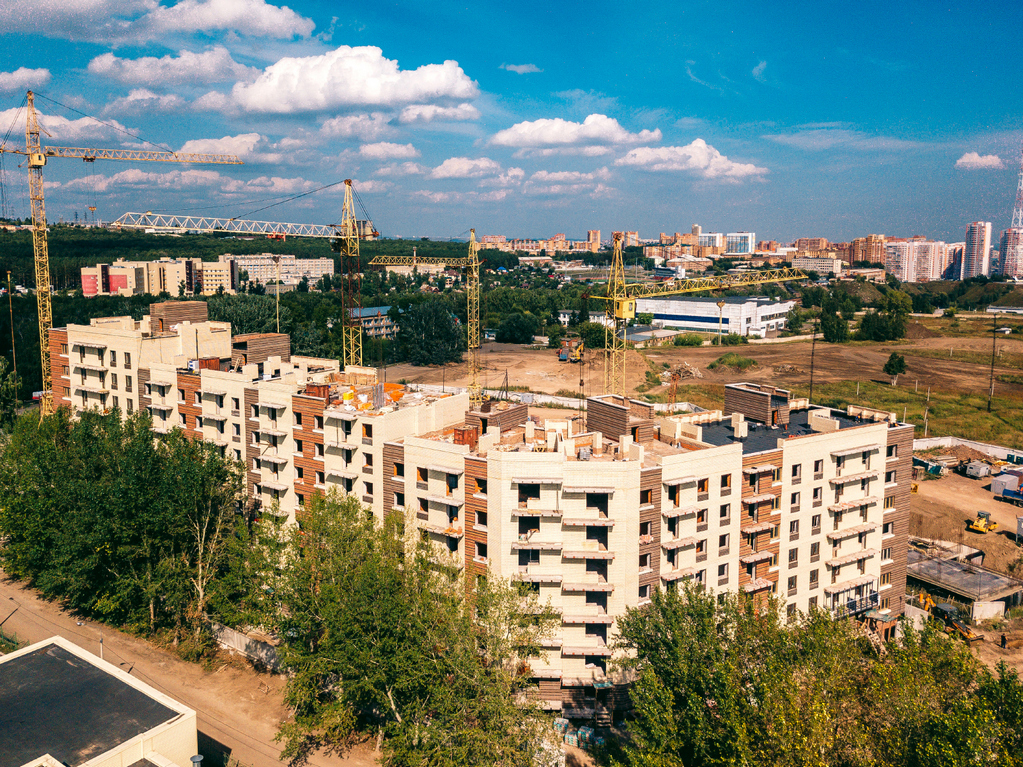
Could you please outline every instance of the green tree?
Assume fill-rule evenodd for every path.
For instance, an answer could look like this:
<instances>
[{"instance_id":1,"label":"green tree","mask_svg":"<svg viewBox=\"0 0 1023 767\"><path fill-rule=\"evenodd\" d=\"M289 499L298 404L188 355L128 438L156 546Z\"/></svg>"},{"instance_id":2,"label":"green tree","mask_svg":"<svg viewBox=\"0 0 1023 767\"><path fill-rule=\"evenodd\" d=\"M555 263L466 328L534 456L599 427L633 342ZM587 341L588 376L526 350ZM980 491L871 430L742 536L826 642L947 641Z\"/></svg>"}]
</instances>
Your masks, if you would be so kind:
<instances>
[{"instance_id":1,"label":"green tree","mask_svg":"<svg viewBox=\"0 0 1023 767\"><path fill-rule=\"evenodd\" d=\"M561 342L566 334L566 329L559 323L546 325L546 330L548 338L548 348L560 348Z\"/></svg>"},{"instance_id":2,"label":"green tree","mask_svg":"<svg viewBox=\"0 0 1023 767\"><path fill-rule=\"evenodd\" d=\"M499 343L530 344L541 327L537 318L530 314L515 313L507 316L497 329L496 339Z\"/></svg>"},{"instance_id":3,"label":"green tree","mask_svg":"<svg viewBox=\"0 0 1023 767\"><path fill-rule=\"evenodd\" d=\"M896 387L898 376L906 372L907 367L905 358L897 353L893 351L883 367L883 372L891 377L891 385Z\"/></svg>"},{"instance_id":4,"label":"green tree","mask_svg":"<svg viewBox=\"0 0 1023 767\"><path fill-rule=\"evenodd\" d=\"M17 408L19 400L18 394L19 386L19 380L13 370L9 370L9 363L5 357L0 357L0 431L7 431L12 427L16 419Z\"/></svg>"},{"instance_id":5,"label":"green tree","mask_svg":"<svg viewBox=\"0 0 1023 767\"><path fill-rule=\"evenodd\" d=\"M534 597L524 600L514 588L490 578L478 580L472 602L466 598L465 582L450 577L445 565L447 556L415 536L404 537L400 521L392 519L379 528L353 497L315 496L307 506L301 531L290 530L277 612L269 619L281 626L283 666L290 672L284 699L295 715L280 730L284 758L298 763L319 747L344 750L365 736L378 736L385 765L531 765L551 733L549 719L521 696L526 677L520 673L529 657L540 653L540 641L551 632L557 616L548 608L541 608Z\"/></svg>"},{"instance_id":6,"label":"green tree","mask_svg":"<svg viewBox=\"0 0 1023 767\"><path fill-rule=\"evenodd\" d=\"M466 346L465 335L441 301L429 301L416 304L400 315L400 322L395 342L398 359L418 366L460 361Z\"/></svg>"},{"instance_id":7,"label":"green tree","mask_svg":"<svg viewBox=\"0 0 1023 767\"><path fill-rule=\"evenodd\" d=\"M830 343L843 343L847 341L849 337L849 330L848 323L842 315L831 312L823 312L821 316L820 325L824 340Z\"/></svg>"},{"instance_id":8,"label":"green tree","mask_svg":"<svg viewBox=\"0 0 1023 767\"><path fill-rule=\"evenodd\" d=\"M602 324L593 322L581 322L576 326L576 330L584 342L587 349L593 350L605 348L606 338L606 333L605 328Z\"/></svg>"}]
</instances>

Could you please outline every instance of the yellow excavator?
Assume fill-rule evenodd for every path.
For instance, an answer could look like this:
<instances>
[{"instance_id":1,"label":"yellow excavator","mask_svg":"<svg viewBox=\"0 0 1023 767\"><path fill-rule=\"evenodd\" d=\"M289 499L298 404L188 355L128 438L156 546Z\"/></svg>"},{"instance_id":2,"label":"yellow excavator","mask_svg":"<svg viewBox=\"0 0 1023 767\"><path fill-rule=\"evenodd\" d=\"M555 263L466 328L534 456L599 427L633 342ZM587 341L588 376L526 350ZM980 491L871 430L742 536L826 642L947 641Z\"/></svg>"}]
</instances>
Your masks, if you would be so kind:
<instances>
[{"instance_id":1,"label":"yellow excavator","mask_svg":"<svg viewBox=\"0 0 1023 767\"><path fill-rule=\"evenodd\" d=\"M974 532L983 534L989 532L994 532L998 527L998 523L992 521L990 512L984 511L978 511L976 519L970 522L967 529Z\"/></svg>"}]
</instances>

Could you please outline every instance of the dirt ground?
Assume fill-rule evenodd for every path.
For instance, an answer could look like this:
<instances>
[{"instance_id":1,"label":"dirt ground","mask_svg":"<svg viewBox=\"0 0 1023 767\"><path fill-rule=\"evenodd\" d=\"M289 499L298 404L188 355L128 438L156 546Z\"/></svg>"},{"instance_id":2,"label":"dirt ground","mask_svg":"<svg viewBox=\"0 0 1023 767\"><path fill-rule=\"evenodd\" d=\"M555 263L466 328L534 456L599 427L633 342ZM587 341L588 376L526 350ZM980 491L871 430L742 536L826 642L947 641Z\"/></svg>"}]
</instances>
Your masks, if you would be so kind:
<instances>
[{"instance_id":1,"label":"dirt ground","mask_svg":"<svg viewBox=\"0 0 1023 767\"><path fill-rule=\"evenodd\" d=\"M917 493L911 495L910 534L958 542L985 551L984 566L1005 572L1010 562L1017 561L1023 554L1023 549L1015 543L1016 517L1023 514L1023 509L995 500L990 491L990 479L977 480L951 473L944 477L919 482ZM973 649L979 659L992 668L1003 661L1023 674L1023 619L1016 618L1007 626L994 630L982 627L978 629L986 641L974 645ZM999 526L996 532L982 534L966 530L969 519L974 519L978 510L988 510ZM1002 633L1006 633L1007 649L1000 649L1000 639Z\"/></svg>"},{"instance_id":2,"label":"dirt ground","mask_svg":"<svg viewBox=\"0 0 1023 767\"><path fill-rule=\"evenodd\" d=\"M809 384L811 344L808 340L781 343L751 344L724 350L714 347L661 347L626 353L626 386L631 392L645 382L646 372L686 361L700 369L704 377L695 383L721 384L744 380L766 382L785 387ZM508 385L550 394L563 390L579 393L581 379L584 397L603 392L603 361L600 352L587 352L584 364L560 362L552 349L527 349L516 345L488 343L481 348L482 381L486 387L502 387L507 373ZM990 339L927 337L890 344L860 344L834 345L817 342L814 354L815 381L872 380L888 382L881 369L893 351L905 354L907 349L945 350L990 352ZM947 359L906 356L907 370L899 382L918 381L939 390L987 393L990 367ZM418 368L406 364L387 366L386 380L449 385L463 388L467 384L465 364ZM733 351L757 361L758 365L744 372L721 368L710 370L706 367L725 351ZM1004 353L1023 354L1023 341L999 336L998 346ZM998 393L1023 395L1023 385L997 382ZM996 365L995 374L1020 371ZM651 392L666 392L665 386ZM684 383L679 397L684 397Z\"/></svg>"}]
</instances>

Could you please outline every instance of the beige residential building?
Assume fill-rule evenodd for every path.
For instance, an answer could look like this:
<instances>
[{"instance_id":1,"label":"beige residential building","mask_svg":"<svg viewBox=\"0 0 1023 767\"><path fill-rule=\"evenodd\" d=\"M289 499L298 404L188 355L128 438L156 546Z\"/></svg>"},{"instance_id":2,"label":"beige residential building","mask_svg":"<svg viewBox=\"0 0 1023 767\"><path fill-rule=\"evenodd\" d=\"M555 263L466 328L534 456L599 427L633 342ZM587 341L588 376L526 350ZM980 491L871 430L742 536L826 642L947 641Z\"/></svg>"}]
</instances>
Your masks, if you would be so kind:
<instances>
[{"instance_id":1,"label":"beige residential building","mask_svg":"<svg viewBox=\"0 0 1023 767\"><path fill-rule=\"evenodd\" d=\"M490 402L470 412L467 394L423 394L398 384L379 384L374 368L339 369L336 361L291 356L288 336L277 334L230 335L230 327L206 320L203 302L155 303L146 319L108 318L52 331L51 341L65 356L54 361L55 402L78 411L90 407L150 410L157 433L177 428L190 438L207 440L244 465L246 489L254 509L272 509L296 522L310 497L333 490L359 498L380 519L395 513L435 546L437 556L466 576L467 589L482 574L522 582L561 615L561 626L530 666L537 696L550 708L606 724L624 711L626 683L610 663L619 621L627 609L645 605L655 589L672 589L685 580L756 599L776 596L789 617L818 607L837 617L854 616L889 636L904 608L913 426L899 423L893 413L852 406L845 410L819 407L766 384L729 384L722 411L661 412L652 404L610 395L588 398L585 417L543 419L522 403ZM123 385L131 374L130 397Z\"/></svg>"}]
</instances>

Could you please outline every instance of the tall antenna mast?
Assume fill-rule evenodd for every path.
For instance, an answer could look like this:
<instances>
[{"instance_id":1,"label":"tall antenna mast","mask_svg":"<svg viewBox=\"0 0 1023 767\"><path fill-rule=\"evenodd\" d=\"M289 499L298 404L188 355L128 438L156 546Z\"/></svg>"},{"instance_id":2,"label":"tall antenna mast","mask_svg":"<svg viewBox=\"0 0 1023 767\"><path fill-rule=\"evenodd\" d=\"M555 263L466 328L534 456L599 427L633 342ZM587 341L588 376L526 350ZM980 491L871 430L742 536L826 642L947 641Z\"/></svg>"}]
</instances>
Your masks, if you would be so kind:
<instances>
[{"instance_id":1,"label":"tall antenna mast","mask_svg":"<svg viewBox=\"0 0 1023 767\"><path fill-rule=\"evenodd\" d=\"M1021 144L1020 161L1020 169L1015 204L1013 212L1011 228L1016 229L1023 229L1023 144Z\"/></svg>"}]
</instances>

